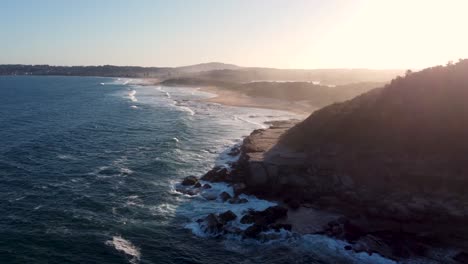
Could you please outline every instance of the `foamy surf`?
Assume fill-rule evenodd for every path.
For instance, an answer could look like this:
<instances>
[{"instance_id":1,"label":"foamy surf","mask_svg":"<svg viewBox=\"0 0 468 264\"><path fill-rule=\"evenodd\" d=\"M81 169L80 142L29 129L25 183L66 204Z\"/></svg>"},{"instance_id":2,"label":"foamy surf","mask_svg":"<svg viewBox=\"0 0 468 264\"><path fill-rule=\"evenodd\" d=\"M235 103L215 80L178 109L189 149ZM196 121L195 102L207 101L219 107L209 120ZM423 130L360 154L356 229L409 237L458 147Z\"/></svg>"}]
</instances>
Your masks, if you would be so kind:
<instances>
[{"instance_id":1,"label":"foamy surf","mask_svg":"<svg viewBox=\"0 0 468 264\"><path fill-rule=\"evenodd\" d=\"M135 98L136 92L137 91L133 90L131 91L130 91L128 95L129 99L133 102L137 102L138 101L136 97Z\"/></svg>"},{"instance_id":2,"label":"foamy surf","mask_svg":"<svg viewBox=\"0 0 468 264\"><path fill-rule=\"evenodd\" d=\"M125 254L131 258L129 261L130 263L135 264L139 262L140 260L141 254L138 248L131 243L130 241L126 240L120 236L114 236L113 235L112 240L108 240L105 244L109 246L113 246L116 250Z\"/></svg>"}]
</instances>

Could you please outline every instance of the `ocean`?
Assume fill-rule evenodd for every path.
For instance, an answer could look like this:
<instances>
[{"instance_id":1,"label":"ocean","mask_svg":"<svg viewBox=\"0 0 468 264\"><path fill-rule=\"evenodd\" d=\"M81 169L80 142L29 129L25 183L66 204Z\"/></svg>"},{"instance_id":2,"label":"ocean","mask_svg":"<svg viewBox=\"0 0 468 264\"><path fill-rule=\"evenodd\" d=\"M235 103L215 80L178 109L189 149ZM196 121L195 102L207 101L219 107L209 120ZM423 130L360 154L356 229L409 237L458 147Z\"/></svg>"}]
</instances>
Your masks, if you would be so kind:
<instances>
[{"instance_id":1,"label":"ocean","mask_svg":"<svg viewBox=\"0 0 468 264\"><path fill-rule=\"evenodd\" d=\"M249 208L262 209L274 204L251 196L248 204L232 205L215 200L209 201L200 196L191 197L175 192L174 185L183 178L190 175L201 176L216 164L223 165L233 158L225 153L255 129L268 127L263 122L296 118L294 114L280 111L226 106L200 101L213 96L197 88L177 87L143 86L134 80L121 78L7 76L0 79L0 263L246 263L393 263L376 255L356 254L343 250L344 242L317 235L301 236L289 233L276 240L268 241L244 240L238 237L209 237L200 230L195 220L213 212L233 211L239 213ZM213 184L214 190L231 190L226 184Z\"/></svg>"}]
</instances>

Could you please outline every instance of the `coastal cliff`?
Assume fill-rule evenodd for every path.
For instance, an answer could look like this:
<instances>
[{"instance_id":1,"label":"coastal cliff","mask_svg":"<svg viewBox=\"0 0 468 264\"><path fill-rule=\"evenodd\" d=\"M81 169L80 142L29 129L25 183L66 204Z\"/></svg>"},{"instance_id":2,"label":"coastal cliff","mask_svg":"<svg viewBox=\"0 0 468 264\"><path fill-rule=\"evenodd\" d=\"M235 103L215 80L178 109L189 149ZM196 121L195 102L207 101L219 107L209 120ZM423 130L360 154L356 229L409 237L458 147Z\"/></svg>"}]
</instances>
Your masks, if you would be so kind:
<instances>
[{"instance_id":1,"label":"coastal cliff","mask_svg":"<svg viewBox=\"0 0 468 264\"><path fill-rule=\"evenodd\" d=\"M237 193L246 193L278 201L293 210L306 207L343 216L342 223L331 222L325 229L314 232L342 238L351 242L361 241L370 252L378 252L385 256L396 259L427 254L428 249L434 247L448 247L467 251L468 231L468 197L465 190L468 186L468 142L464 139L468 132L468 109L465 105L468 92L468 59L453 65L430 68L417 73L408 72L406 78L399 77L383 88L376 89L346 102L332 105L315 112L303 122L293 121L273 122L269 129L256 130L244 140L240 150L240 157L231 171L216 168L201 178L213 181L225 181L231 183ZM351 239L343 224L351 222L358 232L352 232ZM460 253L455 260L465 264L467 253Z\"/></svg>"}]
</instances>

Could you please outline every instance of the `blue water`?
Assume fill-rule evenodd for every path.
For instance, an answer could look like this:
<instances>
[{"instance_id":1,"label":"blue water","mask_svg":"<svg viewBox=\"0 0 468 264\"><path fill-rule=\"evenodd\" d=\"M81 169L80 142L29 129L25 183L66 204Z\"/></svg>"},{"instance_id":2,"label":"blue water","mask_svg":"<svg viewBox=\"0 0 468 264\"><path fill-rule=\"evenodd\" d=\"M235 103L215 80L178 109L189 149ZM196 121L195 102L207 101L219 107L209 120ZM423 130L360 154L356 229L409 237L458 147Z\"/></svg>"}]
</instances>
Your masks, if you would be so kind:
<instances>
[{"instance_id":1,"label":"blue water","mask_svg":"<svg viewBox=\"0 0 468 264\"><path fill-rule=\"evenodd\" d=\"M215 201L209 202L200 197L190 198L175 192L173 186L176 181L187 175L201 175L215 164L224 162L222 153L253 130L263 126L263 121L289 118L293 115L278 111L220 106L198 100L212 96L193 88L176 88L136 85L134 80L103 78L67 77L0 77L0 263L335 263L339 260L361 263L360 259L348 256L334 258L343 246L323 237L297 238L292 237L285 241L264 244L242 241L236 238L206 238L191 227L193 220L215 210L225 210L226 206ZM267 202L252 198L252 206L267 206Z\"/></svg>"}]
</instances>

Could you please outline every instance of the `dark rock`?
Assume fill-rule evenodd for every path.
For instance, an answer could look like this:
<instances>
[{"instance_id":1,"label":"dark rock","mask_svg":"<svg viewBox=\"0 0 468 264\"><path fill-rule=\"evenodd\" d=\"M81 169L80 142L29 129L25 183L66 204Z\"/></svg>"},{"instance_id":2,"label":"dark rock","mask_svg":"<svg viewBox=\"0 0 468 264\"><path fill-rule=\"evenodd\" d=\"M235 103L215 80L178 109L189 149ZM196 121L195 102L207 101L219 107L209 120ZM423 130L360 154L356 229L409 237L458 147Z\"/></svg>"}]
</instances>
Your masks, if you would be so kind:
<instances>
[{"instance_id":1,"label":"dark rock","mask_svg":"<svg viewBox=\"0 0 468 264\"><path fill-rule=\"evenodd\" d=\"M244 232L244 237L251 238L257 238L259 234L263 231L264 231L264 227L260 225L255 224L247 228Z\"/></svg>"},{"instance_id":2,"label":"dark rock","mask_svg":"<svg viewBox=\"0 0 468 264\"><path fill-rule=\"evenodd\" d=\"M218 217L221 223L225 224L230 221L235 220L237 217L237 215L232 212L230 210L218 215L220 216Z\"/></svg>"},{"instance_id":3,"label":"dark rock","mask_svg":"<svg viewBox=\"0 0 468 264\"><path fill-rule=\"evenodd\" d=\"M204 218L197 221L200 224L203 231L210 234L218 234L222 232L223 230L223 223L219 221L218 217L214 214L210 214Z\"/></svg>"},{"instance_id":4,"label":"dark rock","mask_svg":"<svg viewBox=\"0 0 468 264\"><path fill-rule=\"evenodd\" d=\"M210 189L213 187L209 184L205 184L201 187L204 189Z\"/></svg>"},{"instance_id":5,"label":"dark rock","mask_svg":"<svg viewBox=\"0 0 468 264\"><path fill-rule=\"evenodd\" d=\"M188 176L184 178L181 184L185 186L190 186L194 185L198 183L198 178L194 176Z\"/></svg>"},{"instance_id":6,"label":"dark rock","mask_svg":"<svg viewBox=\"0 0 468 264\"><path fill-rule=\"evenodd\" d=\"M344 248L345 250L349 250L348 251L353 249L352 246L348 245L347 244Z\"/></svg>"},{"instance_id":7,"label":"dark rock","mask_svg":"<svg viewBox=\"0 0 468 264\"><path fill-rule=\"evenodd\" d=\"M344 224L343 225L344 238L349 241L353 241L357 239L365 234L364 230L363 230L359 227L349 222L348 222Z\"/></svg>"},{"instance_id":8,"label":"dark rock","mask_svg":"<svg viewBox=\"0 0 468 264\"><path fill-rule=\"evenodd\" d=\"M176 191L178 192L192 196L196 195L200 193L200 189L196 188L191 187L193 186L187 186L180 185L176 186Z\"/></svg>"},{"instance_id":9,"label":"dark rock","mask_svg":"<svg viewBox=\"0 0 468 264\"><path fill-rule=\"evenodd\" d=\"M228 170L226 168L220 167L216 167L206 173L205 175L201 177L202 180L214 182L228 182L229 180L228 178L229 174Z\"/></svg>"},{"instance_id":10,"label":"dark rock","mask_svg":"<svg viewBox=\"0 0 468 264\"><path fill-rule=\"evenodd\" d=\"M290 224L284 224L277 223L269 225L269 228L274 230L276 231L280 231L280 229L283 229L287 231L291 231L292 229L292 225Z\"/></svg>"},{"instance_id":11,"label":"dark rock","mask_svg":"<svg viewBox=\"0 0 468 264\"><path fill-rule=\"evenodd\" d=\"M266 220L268 224L272 223L279 219L283 218L287 216L288 209L281 206L272 206L274 207L270 207L260 213L265 219Z\"/></svg>"},{"instance_id":12,"label":"dark rock","mask_svg":"<svg viewBox=\"0 0 468 264\"><path fill-rule=\"evenodd\" d=\"M241 218L241 223L245 224L254 223L258 225L262 225L264 226L275 223L278 220L287 216L287 209L283 207L279 206L272 206L274 207L270 207L263 211L250 211L245 215Z\"/></svg>"},{"instance_id":13,"label":"dark rock","mask_svg":"<svg viewBox=\"0 0 468 264\"><path fill-rule=\"evenodd\" d=\"M353 248L355 252L366 252L370 255L373 253L377 253L385 257L395 259L395 248L392 248L392 245L388 243L385 240L373 235L368 234L362 237L354 244ZM409 256L408 254L403 258L408 258ZM397 243L393 246L400 244L401 243Z\"/></svg>"},{"instance_id":14,"label":"dark rock","mask_svg":"<svg viewBox=\"0 0 468 264\"><path fill-rule=\"evenodd\" d=\"M466 252L461 252L459 253L453 257L454 260L460 263L466 264L467 262L468 264L468 253Z\"/></svg>"},{"instance_id":15,"label":"dark rock","mask_svg":"<svg viewBox=\"0 0 468 264\"><path fill-rule=\"evenodd\" d=\"M199 188L203 186L200 184L202 183L198 182L194 185L195 188Z\"/></svg>"},{"instance_id":16,"label":"dark rock","mask_svg":"<svg viewBox=\"0 0 468 264\"><path fill-rule=\"evenodd\" d=\"M240 154L240 148L238 147L233 147L228 153L228 155L232 156L236 156Z\"/></svg>"},{"instance_id":17,"label":"dark rock","mask_svg":"<svg viewBox=\"0 0 468 264\"><path fill-rule=\"evenodd\" d=\"M249 201L245 198L240 198L237 196L234 197L228 200L230 201L227 201L231 204L241 204L246 203Z\"/></svg>"},{"instance_id":18,"label":"dark rock","mask_svg":"<svg viewBox=\"0 0 468 264\"><path fill-rule=\"evenodd\" d=\"M300 201L296 199L289 199L285 201L287 205L291 208L295 210L298 209L301 205Z\"/></svg>"},{"instance_id":19,"label":"dark rock","mask_svg":"<svg viewBox=\"0 0 468 264\"><path fill-rule=\"evenodd\" d=\"M240 222L243 224L250 224L255 222L255 216L253 214L249 213L245 215L241 218Z\"/></svg>"},{"instance_id":20,"label":"dark rock","mask_svg":"<svg viewBox=\"0 0 468 264\"><path fill-rule=\"evenodd\" d=\"M218 196L218 192L213 190L210 190L202 192L201 196L206 199L209 200L216 200Z\"/></svg>"},{"instance_id":21,"label":"dark rock","mask_svg":"<svg viewBox=\"0 0 468 264\"><path fill-rule=\"evenodd\" d=\"M246 189L246 185L243 183L237 183L232 186L233 187L234 195L238 196L238 195L242 194L245 190Z\"/></svg>"},{"instance_id":22,"label":"dark rock","mask_svg":"<svg viewBox=\"0 0 468 264\"><path fill-rule=\"evenodd\" d=\"M222 192L219 197L220 197L220 199L224 202L232 198L230 194L226 192Z\"/></svg>"}]
</instances>

